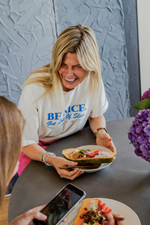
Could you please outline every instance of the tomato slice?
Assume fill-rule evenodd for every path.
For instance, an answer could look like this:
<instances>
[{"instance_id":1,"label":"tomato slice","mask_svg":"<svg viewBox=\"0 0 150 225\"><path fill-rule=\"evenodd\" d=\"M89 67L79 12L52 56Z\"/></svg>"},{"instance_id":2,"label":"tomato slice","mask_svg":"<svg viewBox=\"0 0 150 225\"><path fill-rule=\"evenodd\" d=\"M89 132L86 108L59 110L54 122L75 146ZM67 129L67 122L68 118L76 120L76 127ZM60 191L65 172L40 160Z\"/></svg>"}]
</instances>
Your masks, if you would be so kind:
<instances>
[{"instance_id":1,"label":"tomato slice","mask_svg":"<svg viewBox=\"0 0 150 225\"><path fill-rule=\"evenodd\" d=\"M102 211L105 211L106 207L107 207L105 203L103 203L101 209L102 207Z\"/></svg>"},{"instance_id":2,"label":"tomato slice","mask_svg":"<svg viewBox=\"0 0 150 225\"><path fill-rule=\"evenodd\" d=\"M98 209L97 210L101 212L103 215L107 215L108 214L112 211L111 208L109 208L106 204L101 202L100 200L98 203Z\"/></svg>"},{"instance_id":3,"label":"tomato slice","mask_svg":"<svg viewBox=\"0 0 150 225\"><path fill-rule=\"evenodd\" d=\"M88 157L92 158L96 155L95 154L94 152L91 153L90 154L89 152Z\"/></svg>"},{"instance_id":4,"label":"tomato slice","mask_svg":"<svg viewBox=\"0 0 150 225\"><path fill-rule=\"evenodd\" d=\"M99 155L100 152L102 152L102 150L98 150L94 151L88 154L88 157L92 158L96 155Z\"/></svg>"},{"instance_id":5,"label":"tomato slice","mask_svg":"<svg viewBox=\"0 0 150 225\"><path fill-rule=\"evenodd\" d=\"M102 150L100 149L93 152L98 155L98 154L102 152Z\"/></svg>"},{"instance_id":6,"label":"tomato slice","mask_svg":"<svg viewBox=\"0 0 150 225\"><path fill-rule=\"evenodd\" d=\"M107 210L102 213L105 215L109 214L112 210L109 208Z\"/></svg>"}]
</instances>

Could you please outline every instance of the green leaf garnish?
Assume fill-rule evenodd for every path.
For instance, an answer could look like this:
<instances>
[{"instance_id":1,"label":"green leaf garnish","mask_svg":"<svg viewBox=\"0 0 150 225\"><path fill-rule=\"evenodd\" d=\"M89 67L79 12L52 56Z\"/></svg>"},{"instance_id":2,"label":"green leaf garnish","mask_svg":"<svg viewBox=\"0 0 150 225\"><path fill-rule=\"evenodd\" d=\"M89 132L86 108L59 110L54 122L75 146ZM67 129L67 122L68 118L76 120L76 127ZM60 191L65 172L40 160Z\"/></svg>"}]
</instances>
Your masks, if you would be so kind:
<instances>
[{"instance_id":1,"label":"green leaf garnish","mask_svg":"<svg viewBox=\"0 0 150 225\"><path fill-rule=\"evenodd\" d=\"M138 110L139 111L145 109L150 109L150 99L148 98L147 98L143 100L138 103L138 105L133 106L133 108L137 108Z\"/></svg>"},{"instance_id":2,"label":"green leaf garnish","mask_svg":"<svg viewBox=\"0 0 150 225\"><path fill-rule=\"evenodd\" d=\"M80 149L79 152L82 152L83 150L84 149Z\"/></svg>"}]
</instances>

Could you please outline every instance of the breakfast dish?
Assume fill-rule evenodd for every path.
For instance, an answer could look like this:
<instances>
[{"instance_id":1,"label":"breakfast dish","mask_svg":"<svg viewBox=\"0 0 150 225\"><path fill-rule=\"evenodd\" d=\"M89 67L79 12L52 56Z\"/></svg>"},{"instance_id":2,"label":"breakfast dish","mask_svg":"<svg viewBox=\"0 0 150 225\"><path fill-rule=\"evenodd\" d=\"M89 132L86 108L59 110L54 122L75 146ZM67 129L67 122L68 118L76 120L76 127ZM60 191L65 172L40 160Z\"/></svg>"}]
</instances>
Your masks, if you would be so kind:
<instances>
[{"instance_id":1,"label":"breakfast dish","mask_svg":"<svg viewBox=\"0 0 150 225\"><path fill-rule=\"evenodd\" d=\"M137 215L131 208L121 202L112 199L102 198L95 198L100 200L104 203L110 208L111 208L112 212L111 213L117 214L121 214L125 219L125 224L127 225L131 225L132 222L132 225L141 225L141 223L138 216ZM82 206L83 201L79 203L74 209L67 217L67 221L62 223L60 224L62 225L73 225L75 220L76 219L80 209Z\"/></svg>"},{"instance_id":2,"label":"breakfast dish","mask_svg":"<svg viewBox=\"0 0 150 225\"><path fill-rule=\"evenodd\" d=\"M116 157L116 153L110 152L112 151L102 146L94 145L87 145L85 146L80 146L76 148L71 148L63 150L62 153L63 155L66 159L78 162L78 166L82 166L82 171L83 169L85 173L91 173L96 172L108 166L114 161ZM87 155L90 154L92 153L94 157L91 157Z\"/></svg>"},{"instance_id":3,"label":"breakfast dish","mask_svg":"<svg viewBox=\"0 0 150 225\"><path fill-rule=\"evenodd\" d=\"M92 145L91 148L80 148L82 147L75 148L71 148L63 150L62 153L66 159L73 161L78 162L78 165L96 164L106 163L110 163L114 161L115 159L116 153L114 153L105 148L102 149L101 146L97 146L98 148L97 150L93 149L92 150Z\"/></svg>"},{"instance_id":4,"label":"breakfast dish","mask_svg":"<svg viewBox=\"0 0 150 225\"><path fill-rule=\"evenodd\" d=\"M97 225L101 225L103 220L107 219L106 218L106 215L112 211L108 206L99 199L95 199L87 198L88 199L84 199L81 207L74 222L74 225L90 225L92 224Z\"/></svg>"}]
</instances>

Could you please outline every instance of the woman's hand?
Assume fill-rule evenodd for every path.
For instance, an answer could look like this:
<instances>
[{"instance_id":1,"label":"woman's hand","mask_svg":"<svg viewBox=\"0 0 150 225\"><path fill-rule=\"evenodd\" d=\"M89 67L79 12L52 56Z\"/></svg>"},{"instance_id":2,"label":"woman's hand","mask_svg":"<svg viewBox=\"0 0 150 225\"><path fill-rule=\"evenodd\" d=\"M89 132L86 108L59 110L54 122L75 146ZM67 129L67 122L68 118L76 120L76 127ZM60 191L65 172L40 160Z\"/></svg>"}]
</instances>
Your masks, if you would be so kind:
<instances>
[{"instance_id":1,"label":"woman's hand","mask_svg":"<svg viewBox=\"0 0 150 225\"><path fill-rule=\"evenodd\" d=\"M116 152L116 149L112 140L108 133L105 132L105 130L100 130L97 132L96 143L96 144L107 148L111 150L112 152Z\"/></svg>"},{"instance_id":2,"label":"woman's hand","mask_svg":"<svg viewBox=\"0 0 150 225\"><path fill-rule=\"evenodd\" d=\"M102 146L103 146L109 149L113 152L116 152L116 149L112 140L108 133L105 133L107 132L103 129L99 129L101 130L98 130L96 138L96 144ZM105 119L103 115L100 116L95 118L93 118L89 117L89 121L91 129L93 132L94 134L95 132L95 130L99 128L104 128L106 127L106 123Z\"/></svg>"},{"instance_id":3,"label":"woman's hand","mask_svg":"<svg viewBox=\"0 0 150 225\"><path fill-rule=\"evenodd\" d=\"M123 217L121 215L113 214L108 214L107 217L108 221L104 221L103 220L102 225L125 225L125 224ZM123 220L118 220L122 218Z\"/></svg>"},{"instance_id":4,"label":"woman's hand","mask_svg":"<svg viewBox=\"0 0 150 225\"><path fill-rule=\"evenodd\" d=\"M40 210L42 210L44 206L40 206L35 208L34 208L19 216L14 219L9 225L31 225L35 224L31 221L34 219L36 219L44 221L47 219L47 216L41 213Z\"/></svg>"},{"instance_id":5,"label":"woman's hand","mask_svg":"<svg viewBox=\"0 0 150 225\"><path fill-rule=\"evenodd\" d=\"M78 168L75 169L71 171L68 169L69 170L65 169L59 169L59 167L68 166L68 165L72 166L76 166L78 163L64 159L60 157L53 157L52 163L55 168L60 176L61 178L65 178L70 180L74 180L75 178L79 176L83 173L84 173L84 171Z\"/></svg>"},{"instance_id":6,"label":"woman's hand","mask_svg":"<svg viewBox=\"0 0 150 225\"><path fill-rule=\"evenodd\" d=\"M31 221L34 219L36 219L44 221L47 219L47 216L41 213L40 210L41 210L46 206L44 205L42 206L40 206L32 209L21 215L17 217L10 223L8 224L11 225L33 225L35 224ZM63 223L64 222L68 219L65 219L67 218L63 219Z\"/></svg>"}]
</instances>

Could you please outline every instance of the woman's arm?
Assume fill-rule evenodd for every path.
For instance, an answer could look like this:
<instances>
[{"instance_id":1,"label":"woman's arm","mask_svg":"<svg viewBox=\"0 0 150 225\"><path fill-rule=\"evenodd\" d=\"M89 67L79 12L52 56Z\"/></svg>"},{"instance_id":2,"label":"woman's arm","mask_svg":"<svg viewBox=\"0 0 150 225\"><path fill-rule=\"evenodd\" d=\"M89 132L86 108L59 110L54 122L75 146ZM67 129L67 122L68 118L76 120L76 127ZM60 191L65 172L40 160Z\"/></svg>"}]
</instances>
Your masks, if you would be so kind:
<instances>
[{"instance_id":1,"label":"woman's arm","mask_svg":"<svg viewBox=\"0 0 150 225\"><path fill-rule=\"evenodd\" d=\"M61 157L57 157L48 155L45 158L46 162L53 165L61 178L65 178L68 179L73 180L84 172L80 169L77 168L72 171L64 169L59 169L59 167L67 166L69 165L73 166L77 165L77 163L72 161L67 160ZM30 144L30 145L23 147L22 151L30 158L34 160L41 161L42 154L45 152L46 152L43 148L36 144Z\"/></svg>"},{"instance_id":2,"label":"woman's arm","mask_svg":"<svg viewBox=\"0 0 150 225\"><path fill-rule=\"evenodd\" d=\"M96 144L102 146L103 146L109 149L113 152L116 152L116 149L112 140L110 136L105 130L106 129L101 129L97 131L96 138ZM103 115L101 115L101 116L93 118L89 118L90 127L93 132L93 133L99 128L106 128L106 123L105 119Z\"/></svg>"},{"instance_id":3,"label":"woman's arm","mask_svg":"<svg viewBox=\"0 0 150 225\"><path fill-rule=\"evenodd\" d=\"M22 152L28 156L30 158L34 160L41 161L42 154L47 151L44 150L44 149L37 144L31 144L26 146L25 145L22 149Z\"/></svg>"},{"instance_id":4,"label":"woman's arm","mask_svg":"<svg viewBox=\"0 0 150 225\"><path fill-rule=\"evenodd\" d=\"M96 129L101 128L106 128L106 123L105 118L102 114L101 116L93 118L90 118L89 116L89 121L91 129L93 132L94 133Z\"/></svg>"}]
</instances>

